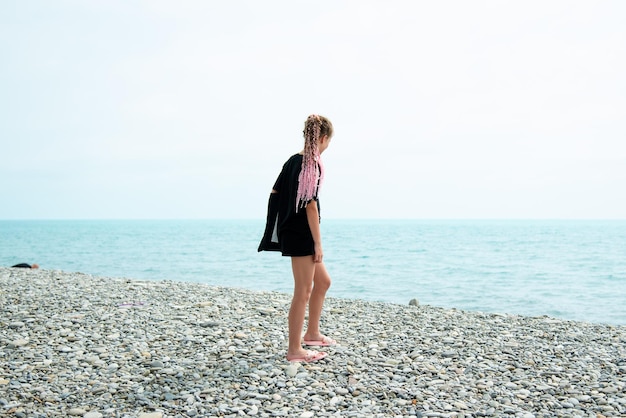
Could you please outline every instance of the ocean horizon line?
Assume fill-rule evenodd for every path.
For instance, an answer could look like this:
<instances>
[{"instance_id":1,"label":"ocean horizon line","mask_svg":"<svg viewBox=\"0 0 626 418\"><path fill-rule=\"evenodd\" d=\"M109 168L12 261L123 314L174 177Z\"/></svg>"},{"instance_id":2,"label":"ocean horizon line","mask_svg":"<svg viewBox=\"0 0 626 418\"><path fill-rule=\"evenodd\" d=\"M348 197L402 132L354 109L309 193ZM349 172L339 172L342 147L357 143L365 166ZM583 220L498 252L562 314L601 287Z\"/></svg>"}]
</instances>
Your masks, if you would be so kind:
<instances>
[{"instance_id":1,"label":"ocean horizon line","mask_svg":"<svg viewBox=\"0 0 626 418\"><path fill-rule=\"evenodd\" d=\"M322 218L322 221L364 221L401 222L405 221L418 222L535 222L625 222L626 218L538 218L531 217L527 218L500 218L496 217L474 218L392 218L381 217L379 218L365 217L355 217L349 218L345 217L329 217L327 218ZM70 221L74 222L81 221L252 221L256 222L261 221L265 222L265 218L235 218L222 217L202 218L150 218L145 218L1 218L0 222L26 221L30 222L43 221Z\"/></svg>"}]
</instances>

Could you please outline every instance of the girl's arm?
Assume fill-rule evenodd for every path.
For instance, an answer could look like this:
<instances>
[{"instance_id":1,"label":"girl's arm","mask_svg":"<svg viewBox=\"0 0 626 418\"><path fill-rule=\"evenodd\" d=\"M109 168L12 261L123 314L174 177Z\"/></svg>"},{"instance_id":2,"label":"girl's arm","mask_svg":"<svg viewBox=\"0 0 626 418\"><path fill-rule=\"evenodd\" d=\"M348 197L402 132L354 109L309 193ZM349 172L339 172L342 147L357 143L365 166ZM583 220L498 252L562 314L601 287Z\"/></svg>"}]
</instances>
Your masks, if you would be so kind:
<instances>
[{"instance_id":1,"label":"girl's arm","mask_svg":"<svg viewBox=\"0 0 626 418\"><path fill-rule=\"evenodd\" d=\"M313 258L315 263L321 263L323 256L322 244L320 227L319 218L319 213L316 200L312 200L307 204L306 208L306 212L308 224L313 237L314 243L314 253Z\"/></svg>"}]
</instances>

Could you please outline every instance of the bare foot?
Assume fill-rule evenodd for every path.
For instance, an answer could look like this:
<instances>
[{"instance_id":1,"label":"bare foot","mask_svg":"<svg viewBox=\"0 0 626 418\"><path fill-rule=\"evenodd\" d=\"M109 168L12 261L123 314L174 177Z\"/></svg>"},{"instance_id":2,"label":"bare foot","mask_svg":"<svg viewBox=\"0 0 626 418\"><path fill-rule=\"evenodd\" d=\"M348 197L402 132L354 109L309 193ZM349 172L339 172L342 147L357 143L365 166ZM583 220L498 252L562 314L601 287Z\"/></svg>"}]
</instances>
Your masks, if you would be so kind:
<instances>
[{"instance_id":1,"label":"bare foot","mask_svg":"<svg viewBox=\"0 0 626 418\"><path fill-rule=\"evenodd\" d=\"M287 360L291 362L312 362L320 360L326 357L328 354L324 352L320 352L315 350L302 350L302 352L297 354L287 354Z\"/></svg>"},{"instance_id":2,"label":"bare foot","mask_svg":"<svg viewBox=\"0 0 626 418\"><path fill-rule=\"evenodd\" d=\"M312 338L308 335L305 335L303 339L303 343L308 346L332 346L337 345L337 342L333 339L329 337L320 334L316 337Z\"/></svg>"}]
</instances>

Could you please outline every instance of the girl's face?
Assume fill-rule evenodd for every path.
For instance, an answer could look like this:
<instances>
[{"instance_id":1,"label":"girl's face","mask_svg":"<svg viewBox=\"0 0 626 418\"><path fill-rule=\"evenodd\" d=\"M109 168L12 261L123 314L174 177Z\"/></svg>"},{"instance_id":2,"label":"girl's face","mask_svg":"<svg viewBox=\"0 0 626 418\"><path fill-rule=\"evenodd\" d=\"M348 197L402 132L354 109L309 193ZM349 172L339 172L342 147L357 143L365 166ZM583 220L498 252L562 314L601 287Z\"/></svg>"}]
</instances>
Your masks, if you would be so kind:
<instances>
[{"instance_id":1,"label":"girl's face","mask_svg":"<svg viewBox=\"0 0 626 418\"><path fill-rule=\"evenodd\" d=\"M325 151L328 147L331 139L331 137L327 135L322 135L324 136L320 137L318 144L318 149L320 154Z\"/></svg>"}]
</instances>

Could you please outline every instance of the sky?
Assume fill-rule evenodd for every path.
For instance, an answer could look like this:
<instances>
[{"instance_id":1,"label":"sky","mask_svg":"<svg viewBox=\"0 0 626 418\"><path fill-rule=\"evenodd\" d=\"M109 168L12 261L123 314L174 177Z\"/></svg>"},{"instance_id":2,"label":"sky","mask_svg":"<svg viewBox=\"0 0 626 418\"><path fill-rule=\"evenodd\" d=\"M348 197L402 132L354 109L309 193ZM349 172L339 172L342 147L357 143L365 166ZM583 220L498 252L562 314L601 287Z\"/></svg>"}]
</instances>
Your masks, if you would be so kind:
<instances>
[{"instance_id":1,"label":"sky","mask_svg":"<svg viewBox=\"0 0 626 418\"><path fill-rule=\"evenodd\" d=\"M335 135L323 157L326 173L320 195L323 219L626 219L626 2L620 0L440 1L218 1L106 0L83 1L3 0L0 4L0 219L264 219L270 190L287 157L301 150L303 122L312 112L326 116L334 123Z\"/></svg>"}]
</instances>

